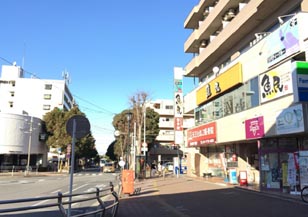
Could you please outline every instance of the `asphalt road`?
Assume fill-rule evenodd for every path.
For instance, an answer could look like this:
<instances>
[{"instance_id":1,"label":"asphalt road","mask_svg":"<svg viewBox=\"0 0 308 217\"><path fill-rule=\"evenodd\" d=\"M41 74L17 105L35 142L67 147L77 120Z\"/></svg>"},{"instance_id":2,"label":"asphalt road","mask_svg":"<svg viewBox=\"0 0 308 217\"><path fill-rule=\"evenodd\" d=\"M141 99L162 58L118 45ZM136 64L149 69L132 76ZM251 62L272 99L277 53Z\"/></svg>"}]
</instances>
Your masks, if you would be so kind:
<instances>
[{"instance_id":1,"label":"asphalt road","mask_svg":"<svg viewBox=\"0 0 308 217\"><path fill-rule=\"evenodd\" d=\"M34 175L27 177L21 175L11 176L0 176L0 201L7 200L13 200L27 198L33 198L49 196L57 196L59 191L63 194L68 194L70 189L70 174L64 174L52 173L39 175ZM117 184L117 173L103 173L97 170L87 171L73 174L73 184L72 193L81 193L92 192L96 190L96 188L102 189L109 186L110 181ZM12 215L6 214L0 215L1 216L38 216L42 216L46 217L51 216L60 216L57 206L48 208L37 210L31 210L29 215L23 214L25 213ZM86 202L73 204L71 210L71 215L81 213L90 207L98 204L96 200L92 200ZM34 207L38 205L47 204L51 202L48 200L43 200L45 201L33 202L25 204L19 204L22 206L29 206ZM5 204L7 205L0 205L0 209L7 208L16 207L16 204L12 205ZM90 195L79 196L82 197L90 197Z\"/></svg>"}]
</instances>

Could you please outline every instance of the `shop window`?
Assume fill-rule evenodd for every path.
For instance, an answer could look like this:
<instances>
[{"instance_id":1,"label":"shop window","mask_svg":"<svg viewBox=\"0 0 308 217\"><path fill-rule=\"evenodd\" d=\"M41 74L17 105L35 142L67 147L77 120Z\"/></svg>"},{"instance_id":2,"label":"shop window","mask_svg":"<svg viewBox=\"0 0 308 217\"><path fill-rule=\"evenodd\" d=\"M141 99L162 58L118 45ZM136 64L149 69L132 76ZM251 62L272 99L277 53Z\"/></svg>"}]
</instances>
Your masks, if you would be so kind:
<instances>
[{"instance_id":1,"label":"shop window","mask_svg":"<svg viewBox=\"0 0 308 217\"><path fill-rule=\"evenodd\" d=\"M209 122L226 116L240 112L254 107L259 106L259 94L258 77L256 77L246 82L241 86L231 92L221 96L216 99L205 104L196 109L195 110L195 119L196 125Z\"/></svg>"},{"instance_id":2,"label":"shop window","mask_svg":"<svg viewBox=\"0 0 308 217\"><path fill-rule=\"evenodd\" d=\"M278 154L276 153L269 153L261 156L261 179L261 183L262 187L268 188L271 189L279 189L280 187L281 174L279 170L278 158Z\"/></svg>"},{"instance_id":3,"label":"shop window","mask_svg":"<svg viewBox=\"0 0 308 217\"><path fill-rule=\"evenodd\" d=\"M259 106L259 90L258 77L256 77L245 83L245 93L246 109L252 108L258 106Z\"/></svg>"},{"instance_id":4,"label":"shop window","mask_svg":"<svg viewBox=\"0 0 308 217\"><path fill-rule=\"evenodd\" d=\"M217 119L223 117L223 109L221 101L221 98L219 98L213 101L213 115L214 119Z\"/></svg>"},{"instance_id":5,"label":"shop window","mask_svg":"<svg viewBox=\"0 0 308 217\"><path fill-rule=\"evenodd\" d=\"M308 138L304 138L302 142L302 146L301 149L306 150L308 150Z\"/></svg>"},{"instance_id":6,"label":"shop window","mask_svg":"<svg viewBox=\"0 0 308 217\"><path fill-rule=\"evenodd\" d=\"M279 141L279 148L293 151L296 150L297 150L297 139L295 138L280 138Z\"/></svg>"},{"instance_id":7,"label":"shop window","mask_svg":"<svg viewBox=\"0 0 308 217\"><path fill-rule=\"evenodd\" d=\"M232 93L228 93L230 94L226 94L223 98L224 108L224 116L225 116L233 114L233 97Z\"/></svg>"},{"instance_id":8,"label":"shop window","mask_svg":"<svg viewBox=\"0 0 308 217\"><path fill-rule=\"evenodd\" d=\"M262 141L261 146L262 151L273 150L277 149L278 147L278 143L277 139L270 139Z\"/></svg>"},{"instance_id":9,"label":"shop window","mask_svg":"<svg viewBox=\"0 0 308 217\"><path fill-rule=\"evenodd\" d=\"M242 86L241 87L234 91L234 113L237 113L245 110L245 87L244 85Z\"/></svg>"}]
</instances>

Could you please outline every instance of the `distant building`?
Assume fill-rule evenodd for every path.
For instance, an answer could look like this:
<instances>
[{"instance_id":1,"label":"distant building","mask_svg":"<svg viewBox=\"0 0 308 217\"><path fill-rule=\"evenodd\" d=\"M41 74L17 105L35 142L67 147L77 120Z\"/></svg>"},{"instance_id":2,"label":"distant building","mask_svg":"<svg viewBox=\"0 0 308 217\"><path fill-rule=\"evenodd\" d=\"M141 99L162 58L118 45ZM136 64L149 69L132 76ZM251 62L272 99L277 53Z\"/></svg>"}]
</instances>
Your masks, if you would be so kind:
<instances>
[{"instance_id":1,"label":"distant building","mask_svg":"<svg viewBox=\"0 0 308 217\"><path fill-rule=\"evenodd\" d=\"M22 68L14 65L13 66L3 65L0 80L0 170L8 170L13 166L17 169L23 169L27 164L29 150L31 155L30 164L32 168L38 165L46 166L47 162L47 147L45 143L46 135L42 128L42 120L44 115L57 107L66 111L73 107L74 100L69 90L65 80L47 80L35 78L28 78L24 77L24 73Z\"/></svg>"},{"instance_id":2,"label":"distant building","mask_svg":"<svg viewBox=\"0 0 308 217\"><path fill-rule=\"evenodd\" d=\"M175 136L174 113L174 107L175 101L171 99L158 99L156 100L150 101L147 106L147 107L151 108L156 112L159 114L159 135L156 137L157 151L153 150L152 152L156 155L162 154L161 155L167 154L171 155L173 154L165 149L174 150L181 147L176 147L175 140ZM194 124L194 120L193 115L189 114L185 114L183 118L183 128L186 129L193 126ZM165 160L163 155L161 160ZM169 160L172 160L172 158L169 157ZM184 151L182 148L181 153ZM172 152L172 153L176 153L177 152Z\"/></svg>"}]
</instances>

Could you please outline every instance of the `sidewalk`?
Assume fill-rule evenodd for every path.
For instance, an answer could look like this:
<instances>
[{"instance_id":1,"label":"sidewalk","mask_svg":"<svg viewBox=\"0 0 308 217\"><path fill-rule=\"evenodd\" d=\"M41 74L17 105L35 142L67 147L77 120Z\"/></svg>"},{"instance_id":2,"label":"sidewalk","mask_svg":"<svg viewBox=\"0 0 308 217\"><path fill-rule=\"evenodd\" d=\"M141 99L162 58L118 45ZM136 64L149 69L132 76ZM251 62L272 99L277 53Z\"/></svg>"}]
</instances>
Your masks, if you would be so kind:
<instances>
[{"instance_id":1,"label":"sidewalk","mask_svg":"<svg viewBox=\"0 0 308 217\"><path fill-rule=\"evenodd\" d=\"M151 217L164 216L173 217L177 216L181 217L196 216L200 215L202 213L203 205L200 205L200 201L204 201L204 199L214 196L217 191L224 191L229 188L236 188L242 190L248 190L257 193L265 194L272 197L277 197L301 203L302 202L299 195L292 195L283 193L263 192L259 191L258 186L241 186L227 183L221 178L211 177L213 178L189 177L185 175L181 175L178 177L170 175L164 178L160 177L147 179L140 181L135 181L134 185L135 189L140 187L142 192L138 195L121 195L119 208L117 217L128 217L132 216L137 217L145 217L143 216ZM212 185L206 185L206 183L210 184Z\"/></svg>"}]
</instances>

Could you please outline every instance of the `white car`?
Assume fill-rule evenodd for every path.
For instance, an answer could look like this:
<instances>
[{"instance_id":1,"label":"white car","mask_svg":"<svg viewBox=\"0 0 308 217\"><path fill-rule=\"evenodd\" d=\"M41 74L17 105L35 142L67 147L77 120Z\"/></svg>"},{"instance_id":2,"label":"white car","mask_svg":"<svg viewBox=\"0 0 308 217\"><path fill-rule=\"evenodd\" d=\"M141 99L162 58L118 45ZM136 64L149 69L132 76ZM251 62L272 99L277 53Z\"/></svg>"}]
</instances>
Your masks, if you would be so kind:
<instances>
[{"instance_id":1,"label":"white car","mask_svg":"<svg viewBox=\"0 0 308 217\"><path fill-rule=\"evenodd\" d=\"M167 162L163 164L162 167L163 171L165 169L168 171L173 171L173 166L174 168L173 163L174 162Z\"/></svg>"}]
</instances>

